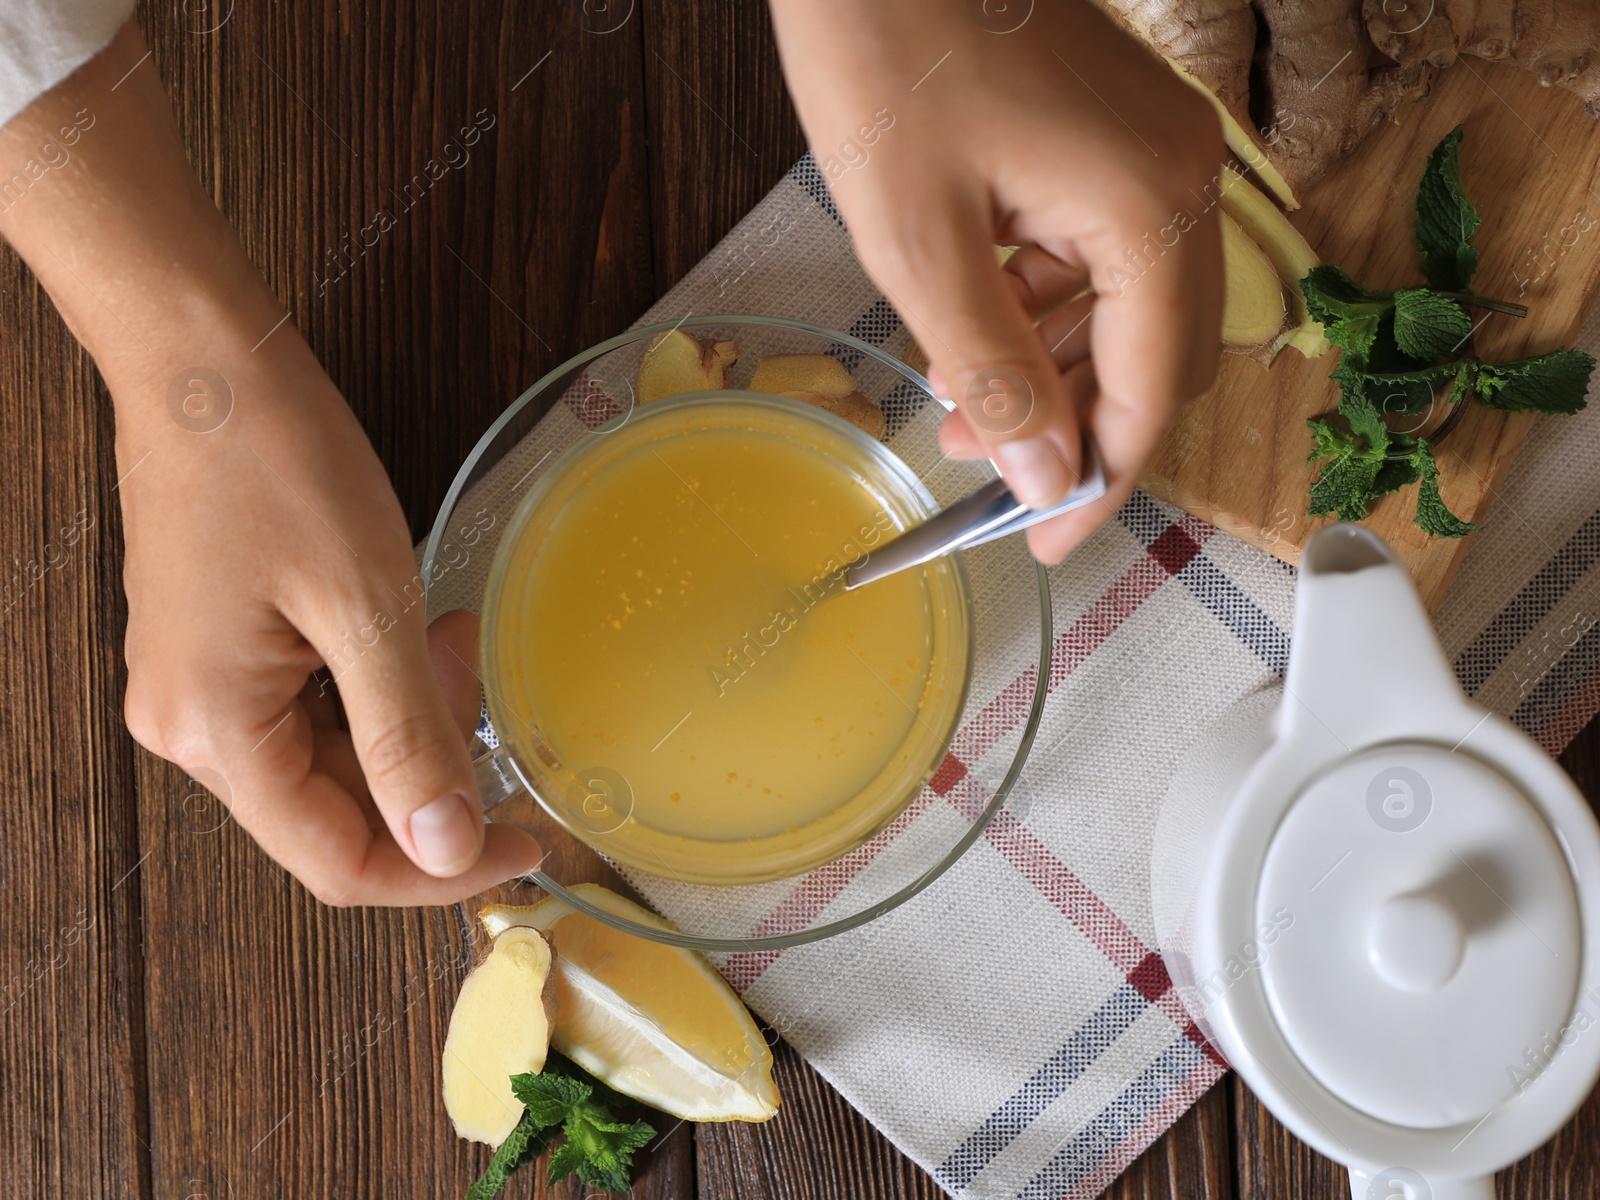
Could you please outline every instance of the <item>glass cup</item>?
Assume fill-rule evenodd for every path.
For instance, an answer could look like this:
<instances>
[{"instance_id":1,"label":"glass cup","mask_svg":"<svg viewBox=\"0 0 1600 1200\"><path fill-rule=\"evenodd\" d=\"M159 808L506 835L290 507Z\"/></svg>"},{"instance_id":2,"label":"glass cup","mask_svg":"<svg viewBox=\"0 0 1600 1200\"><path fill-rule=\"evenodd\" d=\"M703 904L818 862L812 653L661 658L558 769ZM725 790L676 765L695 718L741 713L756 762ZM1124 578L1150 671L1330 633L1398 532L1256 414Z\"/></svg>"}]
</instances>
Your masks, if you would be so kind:
<instances>
[{"instance_id":1,"label":"glass cup","mask_svg":"<svg viewBox=\"0 0 1600 1200\"><path fill-rule=\"evenodd\" d=\"M937 427L944 414L921 375L881 348L844 334L776 317L707 317L632 330L564 363L525 392L482 438L447 493L422 558L430 615L465 606L483 615L481 671L487 712L478 772L488 820L522 825L539 837L548 855L529 880L603 923L670 944L724 952L776 950L857 928L933 884L990 827L1027 760L1048 688L1051 627L1048 586L1020 538L1011 538L924 565L915 581L924 590L932 649L925 702L871 779L802 835L694 839L644 819L661 810L657 793L645 805L632 774L591 755L566 754L509 680L505 665L517 659L513 614L525 612L541 546L595 476L643 451L716 430L779 439L826 454L881 505L887 538L995 477L988 463L951 462L937 448ZM737 388L759 355L829 353L849 368L860 390L882 407L890 428L883 443L818 408ZM657 333L672 329L741 344L728 389L637 405L632 386L643 351ZM596 880L629 887L677 924L666 929L629 920L587 902L570 884Z\"/></svg>"},{"instance_id":2,"label":"glass cup","mask_svg":"<svg viewBox=\"0 0 1600 1200\"><path fill-rule=\"evenodd\" d=\"M723 389L660 400L578 440L525 497L499 544L484 599L479 666L497 745L481 768L487 810L504 798L503 782L515 778L564 829L615 863L692 885L753 884L799 875L856 849L891 822L939 768L966 699L972 642L967 581L958 559L942 557L845 598L843 571L882 542L939 511L915 475L882 444L838 417L800 401ZM797 531L734 512L738 530L712 506L728 486L719 469L740 453L765 455L764 467L804 461L806 480L875 505L823 545L832 554L783 574L771 566ZM671 618L675 602L701 611L666 636L696 640L709 628L713 643L672 646L630 635L632 622ZM639 508L666 512L666 522L615 524L594 502L618 490ZM708 477L687 482L666 457L697 446L713 459ZM815 496L778 496L781 519L804 524ZM640 537L653 541L657 560L684 564L645 579ZM602 666L595 646L627 640ZM695 571L726 571L720 579L682 579ZM838 619L845 604L868 617Z\"/></svg>"}]
</instances>

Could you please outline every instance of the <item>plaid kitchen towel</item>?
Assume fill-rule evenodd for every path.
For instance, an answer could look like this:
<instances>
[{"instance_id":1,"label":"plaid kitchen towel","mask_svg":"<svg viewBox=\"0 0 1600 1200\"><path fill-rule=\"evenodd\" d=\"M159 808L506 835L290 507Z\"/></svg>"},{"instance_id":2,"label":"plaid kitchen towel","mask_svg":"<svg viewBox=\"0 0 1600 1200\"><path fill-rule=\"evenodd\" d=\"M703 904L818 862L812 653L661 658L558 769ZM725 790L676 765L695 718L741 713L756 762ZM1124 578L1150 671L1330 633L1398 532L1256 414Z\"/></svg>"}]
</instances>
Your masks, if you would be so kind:
<instances>
[{"instance_id":1,"label":"plaid kitchen towel","mask_svg":"<svg viewBox=\"0 0 1600 1200\"><path fill-rule=\"evenodd\" d=\"M801 948L724 956L718 965L749 1003L880 1129L955 1196L1055 1200L1096 1195L1226 1070L1181 1006L1156 951L1148 871L1153 827L1170 777L1208 722L1239 699L1282 676L1292 627L1294 571L1274 558L1141 493L1049 579L1055 617L1045 714L1023 777L980 841L929 890L857 931ZM1600 405L1572 418L1540 419L1474 543L1437 624L1464 687L1557 753L1600 706ZM809 156L643 319L673 320L690 313L745 312L787 316L842 330L899 354L910 340L894 311L862 275L820 172ZM948 838L993 796L1020 738L1038 673L1035 628L990 653L947 763L901 818L861 850L805 878L759 888L749 930L769 934L852 911L877 868L922 832ZM478 488L493 502L584 429L569 394ZM477 606L486 564L473 560L438 581L429 607ZM695 898L658 881L635 881L655 905L693 928ZM1600 324L1591 316L1581 344L1600 350ZM968 560L975 586L982 587L983 562Z\"/></svg>"}]
</instances>

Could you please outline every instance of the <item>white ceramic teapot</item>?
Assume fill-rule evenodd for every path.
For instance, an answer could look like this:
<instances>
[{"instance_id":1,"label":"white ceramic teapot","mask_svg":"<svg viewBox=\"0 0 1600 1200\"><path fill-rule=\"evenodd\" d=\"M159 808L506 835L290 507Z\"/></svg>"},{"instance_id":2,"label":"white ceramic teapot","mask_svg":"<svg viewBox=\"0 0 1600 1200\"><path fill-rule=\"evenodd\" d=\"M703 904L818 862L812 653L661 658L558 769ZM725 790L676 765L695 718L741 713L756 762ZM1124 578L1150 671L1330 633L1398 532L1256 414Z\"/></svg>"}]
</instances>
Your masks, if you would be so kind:
<instances>
[{"instance_id":1,"label":"white ceramic teapot","mask_svg":"<svg viewBox=\"0 0 1600 1200\"><path fill-rule=\"evenodd\" d=\"M1238 703L1202 737L1169 790L1156 835L1152 864L1155 924L1169 973L1202 1030L1267 1107L1303 1140L1349 1168L1353 1200L1493 1200L1493 1173L1547 1141L1582 1102L1600 1074L1600 831L1583 797L1547 754L1522 733L1462 694L1404 569L1383 541L1359 526L1338 525L1318 533L1307 546L1299 571L1296 624L1285 683Z\"/></svg>"}]
</instances>

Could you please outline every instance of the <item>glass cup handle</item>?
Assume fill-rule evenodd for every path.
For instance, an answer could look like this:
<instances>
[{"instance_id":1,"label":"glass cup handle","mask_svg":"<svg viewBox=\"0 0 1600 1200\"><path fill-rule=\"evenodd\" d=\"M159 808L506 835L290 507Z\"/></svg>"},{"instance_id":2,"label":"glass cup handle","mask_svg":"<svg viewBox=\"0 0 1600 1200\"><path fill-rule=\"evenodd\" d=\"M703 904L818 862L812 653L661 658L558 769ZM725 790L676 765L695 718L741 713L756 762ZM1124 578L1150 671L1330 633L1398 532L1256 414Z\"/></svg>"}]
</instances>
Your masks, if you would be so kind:
<instances>
[{"instance_id":1,"label":"glass cup handle","mask_svg":"<svg viewBox=\"0 0 1600 1200\"><path fill-rule=\"evenodd\" d=\"M480 741L481 751L474 759L473 764L485 815L485 822L489 821L488 814L495 808L506 801L526 793L526 789L514 768L504 745L490 749Z\"/></svg>"}]
</instances>

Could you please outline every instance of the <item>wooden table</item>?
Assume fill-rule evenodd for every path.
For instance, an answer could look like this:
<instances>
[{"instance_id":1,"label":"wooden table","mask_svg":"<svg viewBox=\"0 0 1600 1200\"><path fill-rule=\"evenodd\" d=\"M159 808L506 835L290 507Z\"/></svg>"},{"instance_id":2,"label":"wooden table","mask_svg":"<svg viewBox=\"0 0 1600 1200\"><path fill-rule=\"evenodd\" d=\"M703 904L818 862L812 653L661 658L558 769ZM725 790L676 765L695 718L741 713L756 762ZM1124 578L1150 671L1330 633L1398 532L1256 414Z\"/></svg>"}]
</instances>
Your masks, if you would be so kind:
<instances>
[{"instance_id":1,"label":"wooden table","mask_svg":"<svg viewBox=\"0 0 1600 1200\"><path fill-rule=\"evenodd\" d=\"M452 1136L435 1095L439 1049L467 943L464 911L326 910L257 849L195 784L136 747L122 727L120 540L110 407L97 375L18 260L0 253L0 449L5 465L3 557L17 571L83 511L87 541L34 584L13 586L0 628L6 702L0 712L0 885L1 1191L6 1197L133 1197L162 1200L460 1196L485 1156ZM625 326L713 246L803 150L761 6L589 0L583 5L378 3L364 9L293 0L273 5L142 5L139 14L199 171L379 447L417 535L425 530L457 464L492 417L545 368ZM661 1199L936 1197L940 1192L787 1049L778 1049L784 1115L767 1127L677 1127L649 1155L636 1195ZM1217 1087L1115 1185L1116 1197L1344 1197L1341 1174L1291 1137L1233 1080ZM1600 1101L1554 1143L1501 1178L1504 1198L1600 1195ZM388 208L396 221L328 287L327 256ZM1592 798L1600 785L1600 732L1592 724L1563 759ZM493 118L493 127L462 154L458 130ZM459 164L408 190L430 159ZM528 1174L507 1195L546 1195Z\"/></svg>"}]
</instances>

